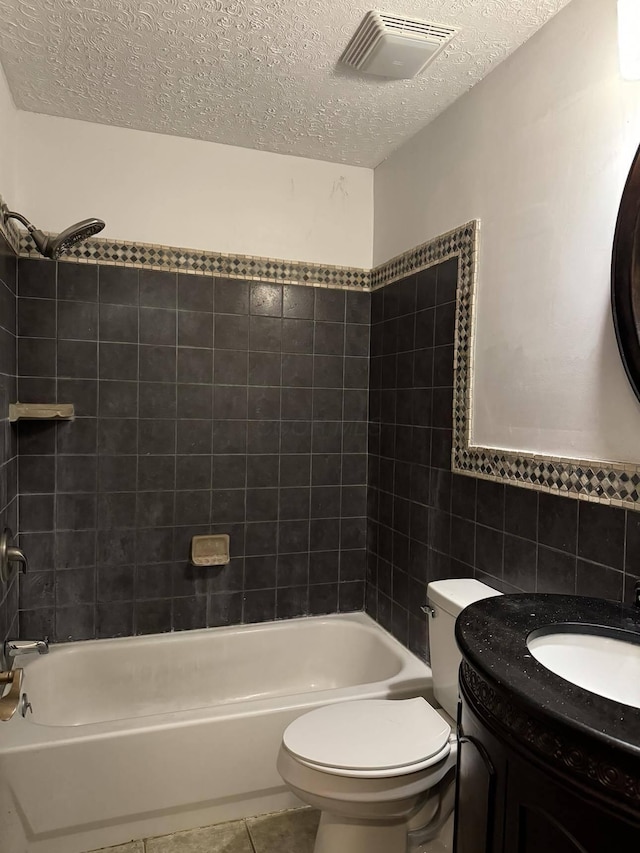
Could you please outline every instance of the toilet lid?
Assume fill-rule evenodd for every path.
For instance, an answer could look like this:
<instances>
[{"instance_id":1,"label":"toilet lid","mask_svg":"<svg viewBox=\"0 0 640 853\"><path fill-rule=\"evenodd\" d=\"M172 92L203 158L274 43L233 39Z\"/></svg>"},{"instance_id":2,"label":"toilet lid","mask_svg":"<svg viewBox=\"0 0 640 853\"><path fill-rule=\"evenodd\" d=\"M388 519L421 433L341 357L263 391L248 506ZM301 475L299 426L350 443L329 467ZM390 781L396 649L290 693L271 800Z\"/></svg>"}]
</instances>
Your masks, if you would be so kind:
<instances>
[{"instance_id":1,"label":"toilet lid","mask_svg":"<svg viewBox=\"0 0 640 853\"><path fill-rule=\"evenodd\" d=\"M362 700L328 705L301 716L288 726L283 737L284 746L295 756L306 762L337 769L360 771L391 770L423 762L441 752L448 742L451 729L442 717L422 698L405 700Z\"/></svg>"}]
</instances>

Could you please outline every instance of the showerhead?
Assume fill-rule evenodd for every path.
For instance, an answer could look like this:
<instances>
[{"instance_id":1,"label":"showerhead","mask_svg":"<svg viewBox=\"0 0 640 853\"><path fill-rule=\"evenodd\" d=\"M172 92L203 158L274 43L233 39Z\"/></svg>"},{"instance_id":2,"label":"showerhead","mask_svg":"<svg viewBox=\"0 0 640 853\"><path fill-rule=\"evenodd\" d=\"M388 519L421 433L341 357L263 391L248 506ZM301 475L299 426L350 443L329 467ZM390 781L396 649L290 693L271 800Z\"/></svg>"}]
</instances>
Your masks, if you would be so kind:
<instances>
[{"instance_id":1,"label":"showerhead","mask_svg":"<svg viewBox=\"0 0 640 853\"><path fill-rule=\"evenodd\" d=\"M50 236L35 227L21 214L11 211L5 211L6 219L13 218L19 220L28 230L39 252L44 256L55 260L77 243L90 237L101 231L105 226L104 221L96 218L90 218L77 223L66 229L56 236Z\"/></svg>"}]
</instances>

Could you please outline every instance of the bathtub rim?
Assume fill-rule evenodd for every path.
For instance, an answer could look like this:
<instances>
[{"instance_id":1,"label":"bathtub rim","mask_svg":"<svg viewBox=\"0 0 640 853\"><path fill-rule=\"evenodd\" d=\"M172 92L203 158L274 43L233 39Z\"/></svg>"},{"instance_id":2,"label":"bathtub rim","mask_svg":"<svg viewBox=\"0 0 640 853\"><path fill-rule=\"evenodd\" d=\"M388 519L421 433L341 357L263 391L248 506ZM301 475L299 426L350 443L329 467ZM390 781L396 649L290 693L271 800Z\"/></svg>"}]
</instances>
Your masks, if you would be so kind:
<instances>
[{"instance_id":1,"label":"bathtub rim","mask_svg":"<svg viewBox=\"0 0 640 853\"><path fill-rule=\"evenodd\" d=\"M360 611L352 613L299 617L243 625L223 626L178 632L70 642L52 645L50 654L56 654L82 645L84 650L95 645L141 645L179 641L180 637L189 638L214 635L231 636L239 632L258 633L265 630L291 630L297 624L308 624L311 619L319 625L337 621L355 625L369 632L376 633L385 645L398 655L401 665L397 673L385 679L348 686L278 695L260 699L245 699L229 703L121 719L73 725L55 725L35 722L17 715L2 728L4 736L0 741L0 755L42 746L65 745L115 736L135 735L141 731L152 731L202 725L213 719L221 720L234 717L249 717L277 711L283 708L301 709L331 702L382 697L400 698L418 691L433 703L431 668L367 614ZM25 665L25 689L28 694L28 669L35 664L46 665L46 658L28 660Z\"/></svg>"}]
</instances>

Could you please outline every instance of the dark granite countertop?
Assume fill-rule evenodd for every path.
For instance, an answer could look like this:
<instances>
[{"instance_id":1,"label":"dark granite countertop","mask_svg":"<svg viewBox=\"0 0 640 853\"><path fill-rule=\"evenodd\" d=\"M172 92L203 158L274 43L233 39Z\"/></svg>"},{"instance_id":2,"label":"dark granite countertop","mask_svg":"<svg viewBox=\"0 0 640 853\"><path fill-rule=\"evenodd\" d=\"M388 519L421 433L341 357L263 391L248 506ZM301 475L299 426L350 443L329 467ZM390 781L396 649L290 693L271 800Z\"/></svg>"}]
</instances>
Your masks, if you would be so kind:
<instances>
[{"instance_id":1,"label":"dark granite countertop","mask_svg":"<svg viewBox=\"0 0 640 853\"><path fill-rule=\"evenodd\" d=\"M464 609L457 620L456 637L464 658L487 683L539 720L548 719L554 726L584 742L588 738L613 757L640 763L640 710L590 692L554 674L535 659L527 648L526 641L531 632L552 625L566 623L599 626L640 634L640 610L601 599L562 595L540 594L515 594L489 598L475 603Z\"/></svg>"}]
</instances>

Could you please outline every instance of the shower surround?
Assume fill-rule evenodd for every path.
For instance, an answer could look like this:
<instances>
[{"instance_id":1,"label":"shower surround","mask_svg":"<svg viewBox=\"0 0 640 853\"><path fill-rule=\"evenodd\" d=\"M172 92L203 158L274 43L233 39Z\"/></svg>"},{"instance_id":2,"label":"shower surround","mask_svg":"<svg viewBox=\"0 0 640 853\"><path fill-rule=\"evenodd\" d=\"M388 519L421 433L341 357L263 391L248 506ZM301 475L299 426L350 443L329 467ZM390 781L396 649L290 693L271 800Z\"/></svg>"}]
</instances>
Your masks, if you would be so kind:
<instances>
[{"instance_id":1,"label":"shower surround","mask_svg":"<svg viewBox=\"0 0 640 853\"><path fill-rule=\"evenodd\" d=\"M15 399L16 391L16 299L17 261L12 246L0 230L0 427L0 528L9 527L15 534L18 530L17 507L17 480L18 468L16 436L8 421L8 405ZM18 580L14 574L9 584L0 588L0 642L18 635Z\"/></svg>"},{"instance_id":2,"label":"shower surround","mask_svg":"<svg viewBox=\"0 0 640 853\"><path fill-rule=\"evenodd\" d=\"M57 641L158 632L363 609L365 567L369 293L279 284L89 263L54 262L21 258L18 265L19 401L74 402L77 416L73 423L19 423L21 543L32 563L20 589L21 635L49 635ZM232 561L226 567L196 568L188 562L191 536L206 533L230 533Z\"/></svg>"}]
</instances>

